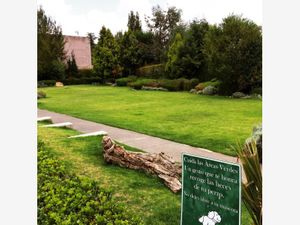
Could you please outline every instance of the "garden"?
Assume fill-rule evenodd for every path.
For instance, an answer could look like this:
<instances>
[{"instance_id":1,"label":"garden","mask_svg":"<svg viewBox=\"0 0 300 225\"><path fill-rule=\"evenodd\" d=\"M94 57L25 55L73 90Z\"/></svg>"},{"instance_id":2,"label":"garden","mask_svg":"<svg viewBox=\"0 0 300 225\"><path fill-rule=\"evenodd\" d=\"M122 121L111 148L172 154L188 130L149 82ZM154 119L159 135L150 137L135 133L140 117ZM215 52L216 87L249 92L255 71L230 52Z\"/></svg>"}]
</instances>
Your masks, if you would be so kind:
<instances>
[{"instance_id":1,"label":"garden","mask_svg":"<svg viewBox=\"0 0 300 225\"><path fill-rule=\"evenodd\" d=\"M103 24L97 37L93 32L87 34L91 51L92 69L77 68L76 55L67 56L64 50L65 43L62 28L40 7L37 12L38 30L37 34L38 46L38 108L86 120L148 135L204 149L204 151L237 157L243 166L247 183L243 184L242 224L262 225L261 173L262 150L257 151L257 143L244 143L252 135L253 127L262 123L262 39L261 26L242 16L231 14L223 18L220 24L211 24L204 19L187 22L182 21L182 10L175 7L164 9L157 5L152 8L152 14L144 17L147 29L144 29L138 12L129 11L127 30L114 33ZM141 169L134 170L114 165L106 160L104 156L106 150L102 144L103 136L68 138L73 135L80 135L79 131L67 128L56 128L42 127L48 122L38 122L38 224L87 224L120 225L138 224L153 225L175 225L180 223L181 198L179 193L172 193L157 176L142 172ZM144 149L138 149L119 142L128 151L146 153Z\"/></svg>"}]
</instances>

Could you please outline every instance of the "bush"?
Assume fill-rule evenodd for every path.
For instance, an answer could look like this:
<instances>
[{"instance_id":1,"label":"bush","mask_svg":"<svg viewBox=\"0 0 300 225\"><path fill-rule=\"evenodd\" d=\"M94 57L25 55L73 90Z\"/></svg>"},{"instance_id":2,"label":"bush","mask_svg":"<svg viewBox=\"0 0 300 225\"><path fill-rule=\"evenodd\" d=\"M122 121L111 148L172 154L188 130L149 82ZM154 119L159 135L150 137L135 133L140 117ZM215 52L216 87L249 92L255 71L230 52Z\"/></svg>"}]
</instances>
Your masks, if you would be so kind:
<instances>
[{"instance_id":1,"label":"bush","mask_svg":"<svg viewBox=\"0 0 300 225\"><path fill-rule=\"evenodd\" d=\"M86 78L95 77L94 71L91 69L82 69L78 70L78 76L81 78Z\"/></svg>"},{"instance_id":2,"label":"bush","mask_svg":"<svg viewBox=\"0 0 300 225\"><path fill-rule=\"evenodd\" d=\"M119 86L126 86L131 82L136 81L137 77L135 76L127 76L129 77L120 78L116 80L116 85Z\"/></svg>"},{"instance_id":3,"label":"bush","mask_svg":"<svg viewBox=\"0 0 300 225\"><path fill-rule=\"evenodd\" d=\"M130 82L128 85L133 88L137 90L140 90L142 87L143 86L158 87L159 85L159 83L154 79L139 79L133 82Z\"/></svg>"},{"instance_id":4,"label":"bush","mask_svg":"<svg viewBox=\"0 0 300 225\"><path fill-rule=\"evenodd\" d=\"M222 82L218 80L214 78L215 79L213 79L210 81L199 83L199 84L195 86L195 89L198 91L202 91L205 87L212 86L218 89L221 83Z\"/></svg>"},{"instance_id":5,"label":"bush","mask_svg":"<svg viewBox=\"0 0 300 225\"><path fill-rule=\"evenodd\" d=\"M233 98L242 98L246 96L244 93L240 92L234 92L232 95Z\"/></svg>"},{"instance_id":6,"label":"bush","mask_svg":"<svg viewBox=\"0 0 300 225\"><path fill-rule=\"evenodd\" d=\"M86 77L82 78L74 78L64 79L60 81L65 85L72 85L87 84L98 83L102 83L102 81L100 77Z\"/></svg>"},{"instance_id":7,"label":"bush","mask_svg":"<svg viewBox=\"0 0 300 225\"><path fill-rule=\"evenodd\" d=\"M42 91L38 91L37 97L38 99L42 98L46 98L46 93Z\"/></svg>"},{"instance_id":8,"label":"bush","mask_svg":"<svg viewBox=\"0 0 300 225\"><path fill-rule=\"evenodd\" d=\"M163 77L165 73L164 69L164 65L162 64L153 64L155 65L150 65L138 68L136 71L136 73L139 77L154 78L159 78Z\"/></svg>"},{"instance_id":9,"label":"bush","mask_svg":"<svg viewBox=\"0 0 300 225\"><path fill-rule=\"evenodd\" d=\"M42 81L38 81L38 87L48 87L55 86L56 82L55 80L40 80Z\"/></svg>"},{"instance_id":10,"label":"bush","mask_svg":"<svg viewBox=\"0 0 300 225\"><path fill-rule=\"evenodd\" d=\"M183 88L183 80L181 79L170 80L168 79L163 79L159 81L159 86L160 86L169 90L170 91L181 91Z\"/></svg>"},{"instance_id":11,"label":"bush","mask_svg":"<svg viewBox=\"0 0 300 225\"><path fill-rule=\"evenodd\" d=\"M118 206L112 199L111 193L105 190L99 188L98 184L94 181L88 178L79 177L66 170L64 164L49 153L49 151L41 141L38 144L38 224L104 224L115 224L126 225L130 224L135 225L143 224L141 219L131 215L122 207Z\"/></svg>"},{"instance_id":12,"label":"bush","mask_svg":"<svg viewBox=\"0 0 300 225\"><path fill-rule=\"evenodd\" d=\"M257 88L253 88L251 92L251 94L262 95L262 88L260 87L255 87Z\"/></svg>"}]
</instances>

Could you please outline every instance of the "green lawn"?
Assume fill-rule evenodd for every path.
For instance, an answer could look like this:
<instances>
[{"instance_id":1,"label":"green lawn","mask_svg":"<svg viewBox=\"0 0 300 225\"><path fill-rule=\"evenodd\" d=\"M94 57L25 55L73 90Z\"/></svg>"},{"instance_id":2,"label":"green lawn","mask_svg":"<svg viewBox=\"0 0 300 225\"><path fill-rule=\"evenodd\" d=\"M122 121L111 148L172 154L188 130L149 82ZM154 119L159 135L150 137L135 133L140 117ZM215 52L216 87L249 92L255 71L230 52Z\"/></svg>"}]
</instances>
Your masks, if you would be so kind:
<instances>
[{"instance_id":1,"label":"green lawn","mask_svg":"<svg viewBox=\"0 0 300 225\"><path fill-rule=\"evenodd\" d=\"M128 210L140 217L144 220L146 225L176 225L180 224L180 194L174 194L158 179L140 172L107 164L103 161L101 142L101 138L97 137L90 137L74 139L68 139L67 137L79 133L71 129L55 128L46 128L38 127L38 138L43 141L56 156L61 160L66 163L68 169L80 176L86 176L97 181L101 187L112 190L113 198L120 204L125 205ZM242 224L247 225L251 224L251 219L243 204L242 211Z\"/></svg>"},{"instance_id":2,"label":"green lawn","mask_svg":"<svg viewBox=\"0 0 300 225\"><path fill-rule=\"evenodd\" d=\"M199 147L205 148L230 155L236 155L231 151L230 146L236 144L238 141L243 142L251 134L253 126L261 122L262 116L262 101L258 99L232 99L227 97L194 95L186 92L136 91L127 88L103 86L81 85L76 86L67 86L60 88L44 88L40 89L47 93L47 98L39 100L38 107L44 109L71 115L77 117L114 126L128 129L152 135Z\"/></svg>"}]
</instances>

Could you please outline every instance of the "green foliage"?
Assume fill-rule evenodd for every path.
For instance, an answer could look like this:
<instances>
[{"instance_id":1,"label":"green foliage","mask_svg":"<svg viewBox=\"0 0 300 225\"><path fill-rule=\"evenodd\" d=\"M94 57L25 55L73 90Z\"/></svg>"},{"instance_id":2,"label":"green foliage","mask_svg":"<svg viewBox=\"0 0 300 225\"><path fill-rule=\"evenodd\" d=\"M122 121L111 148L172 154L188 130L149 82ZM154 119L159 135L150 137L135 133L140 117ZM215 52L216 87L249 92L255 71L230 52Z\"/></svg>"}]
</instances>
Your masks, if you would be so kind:
<instances>
[{"instance_id":1,"label":"green foliage","mask_svg":"<svg viewBox=\"0 0 300 225\"><path fill-rule=\"evenodd\" d=\"M116 79L116 82L117 86L126 86L131 82L135 81L137 78L136 76L129 76L127 77Z\"/></svg>"},{"instance_id":2,"label":"green foliage","mask_svg":"<svg viewBox=\"0 0 300 225\"><path fill-rule=\"evenodd\" d=\"M46 98L46 93L42 91L38 91L37 95L38 97L37 96L38 99L42 98Z\"/></svg>"},{"instance_id":3,"label":"green foliage","mask_svg":"<svg viewBox=\"0 0 300 225\"><path fill-rule=\"evenodd\" d=\"M244 147L238 146L234 148L238 155L242 163L244 172L246 177L247 183L243 183L242 188L243 201L249 212L252 218L255 225L262 225L262 174L259 156L255 141L251 141L253 142L247 143Z\"/></svg>"},{"instance_id":4,"label":"green foliage","mask_svg":"<svg viewBox=\"0 0 300 225\"><path fill-rule=\"evenodd\" d=\"M72 52L71 56L67 61L67 65L66 74L68 78L71 77L78 77L79 73L78 72L78 68L76 62L74 53Z\"/></svg>"},{"instance_id":5,"label":"green foliage","mask_svg":"<svg viewBox=\"0 0 300 225\"><path fill-rule=\"evenodd\" d=\"M78 71L78 77L81 77L79 78L83 77L87 78L88 77L95 77L94 71L91 69L81 69L79 70Z\"/></svg>"},{"instance_id":6,"label":"green foliage","mask_svg":"<svg viewBox=\"0 0 300 225\"><path fill-rule=\"evenodd\" d=\"M124 69L123 70L124 75L134 74L137 67L140 63L140 56L138 46L138 41L135 36L133 32L130 30L126 32L125 32L121 40L120 47L120 61L121 65Z\"/></svg>"},{"instance_id":7,"label":"green foliage","mask_svg":"<svg viewBox=\"0 0 300 225\"><path fill-rule=\"evenodd\" d=\"M164 65L162 64L156 64L152 65L148 65L143 67L141 67L136 70L136 74L140 77L155 78L160 78L164 76Z\"/></svg>"},{"instance_id":8,"label":"green foliage","mask_svg":"<svg viewBox=\"0 0 300 225\"><path fill-rule=\"evenodd\" d=\"M182 47L183 47L184 43L182 37L180 33L177 33L175 37L175 39L171 45L167 53L167 56L168 60L165 67L165 71L170 75L167 77L174 78L178 78L182 72L182 71L179 65L178 67L179 56L179 52Z\"/></svg>"},{"instance_id":9,"label":"green foliage","mask_svg":"<svg viewBox=\"0 0 300 225\"><path fill-rule=\"evenodd\" d=\"M181 17L182 11L178 9L175 8L177 7L169 7L166 11L162 9L158 4L157 6L153 7L152 10L152 18L149 16L145 17L147 25L150 30L150 31L154 33L154 42L152 51L156 57L157 58L161 60L164 58L164 53L168 44L169 41L172 35L172 33L178 25L181 20Z\"/></svg>"},{"instance_id":10,"label":"green foliage","mask_svg":"<svg viewBox=\"0 0 300 225\"><path fill-rule=\"evenodd\" d=\"M100 188L96 182L86 177L79 177L68 171L63 163L51 155L43 143L39 141L38 146L38 224L62 224L66 225L79 224L117 224L121 225L136 224L143 224L141 220L138 218L128 214L124 208L117 205L112 199L111 193Z\"/></svg>"},{"instance_id":11,"label":"green foliage","mask_svg":"<svg viewBox=\"0 0 300 225\"><path fill-rule=\"evenodd\" d=\"M93 69L94 69L95 74L103 78L114 77L118 76L120 72L119 59L119 47L112 34L111 31L103 26L101 30L100 30L98 42L94 50L93 54L94 60L93 58L94 65Z\"/></svg>"},{"instance_id":12,"label":"green foliage","mask_svg":"<svg viewBox=\"0 0 300 225\"><path fill-rule=\"evenodd\" d=\"M129 86L137 90L139 90L143 87L141 86L146 86L157 87L158 85L157 81L154 79L138 79L138 80L131 82L128 84Z\"/></svg>"},{"instance_id":13,"label":"green foliage","mask_svg":"<svg viewBox=\"0 0 300 225\"><path fill-rule=\"evenodd\" d=\"M200 83L195 86L194 86L197 91L203 90L205 87L210 86L216 87L218 89L221 83L221 81L212 79L211 81L204 82Z\"/></svg>"},{"instance_id":14,"label":"green foliage","mask_svg":"<svg viewBox=\"0 0 300 225\"><path fill-rule=\"evenodd\" d=\"M55 80L40 80L42 81L38 81L38 87L48 87L55 86L56 82Z\"/></svg>"},{"instance_id":15,"label":"green foliage","mask_svg":"<svg viewBox=\"0 0 300 225\"><path fill-rule=\"evenodd\" d=\"M62 79L61 82L65 85L73 85L88 84L99 83L97 84L103 83L103 82L102 78L98 77L82 77L80 78L76 78Z\"/></svg>"},{"instance_id":16,"label":"green foliage","mask_svg":"<svg viewBox=\"0 0 300 225\"><path fill-rule=\"evenodd\" d=\"M261 87L262 67L262 41L261 28L251 21L235 15L231 15L223 19L222 23L218 26L211 26L205 38L204 50L208 63L208 69L211 76L216 77L222 82L220 86L220 94L230 95L234 92L239 91L246 93L249 93L252 87Z\"/></svg>"},{"instance_id":17,"label":"green foliage","mask_svg":"<svg viewBox=\"0 0 300 225\"><path fill-rule=\"evenodd\" d=\"M135 15L133 11L129 11L131 12L128 15L128 21L127 28L128 26L128 31L136 32L137 31L141 31L142 29L141 20L140 22L139 14L137 11Z\"/></svg>"},{"instance_id":18,"label":"green foliage","mask_svg":"<svg viewBox=\"0 0 300 225\"><path fill-rule=\"evenodd\" d=\"M56 22L49 17L46 16L45 11L40 7L37 12L37 30L38 52L38 80L42 80L59 79L64 78L65 72L65 66L63 62L65 58L64 49L64 38L62 34L62 30L61 27L56 25Z\"/></svg>"},{"instance_id":19,"label":"green foliage","mask_svg":"<svg viewBox=\"0 0 300 225\"><path fill-rule=\"evenodd\" d=\"M204 38L208 30L209 26L205 20L199 21L193 21L187 30L183 32L183 39L177 34L170 47L168 51L168 61L166 65L166 70L168 73L168 77L173 78L178 78L184 74L186 78L197 78L202 81L206 79L207 75L207 65L205 57L203 53L203 48Z\"/></svg>"}]
</instances>

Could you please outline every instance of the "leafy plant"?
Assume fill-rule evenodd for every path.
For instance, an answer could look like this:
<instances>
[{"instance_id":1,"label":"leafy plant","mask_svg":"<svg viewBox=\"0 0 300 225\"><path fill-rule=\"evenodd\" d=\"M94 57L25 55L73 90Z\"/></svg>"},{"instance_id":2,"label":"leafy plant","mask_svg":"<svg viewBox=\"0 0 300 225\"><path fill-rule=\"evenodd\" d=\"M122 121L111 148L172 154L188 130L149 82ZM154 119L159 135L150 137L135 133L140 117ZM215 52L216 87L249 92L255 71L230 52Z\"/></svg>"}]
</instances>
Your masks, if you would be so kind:
<instances>
[{"instance_id":1,"label":"leafy plant","mask_svg":"<svg viewBox=\"0 0 300 225\"><path fill-rule=\"evenodd\" d=\"M107 224L126 225L130 224L135 225L142 225L143 223L140 219L135 216L128 214L124 207L117 205L112 199L111 192L105 190L99 187L98 183L86 177L79 177L68 171L63 163L55 158L49 151L43 142L39 142L38 145L38 224L61 224L65 225L78 224L103 225Z\"/></svg>"},{"instance_id":2,"label":"leafy plant","mask_svg":"<svg viewBox=\"0 0 300 225\"><path fill-rule=\"evenodd\" d=\"M243 146L239 145L234 148L237 154L241 161L246 178L247 182L242 184L242 191L243 199L244 203L248 210L252 218L255 225L262 225L262 178L261 165L259 160L259 156L255 141L251 141L253 142L248 143Z\"/></svg>"}]
</instances>

